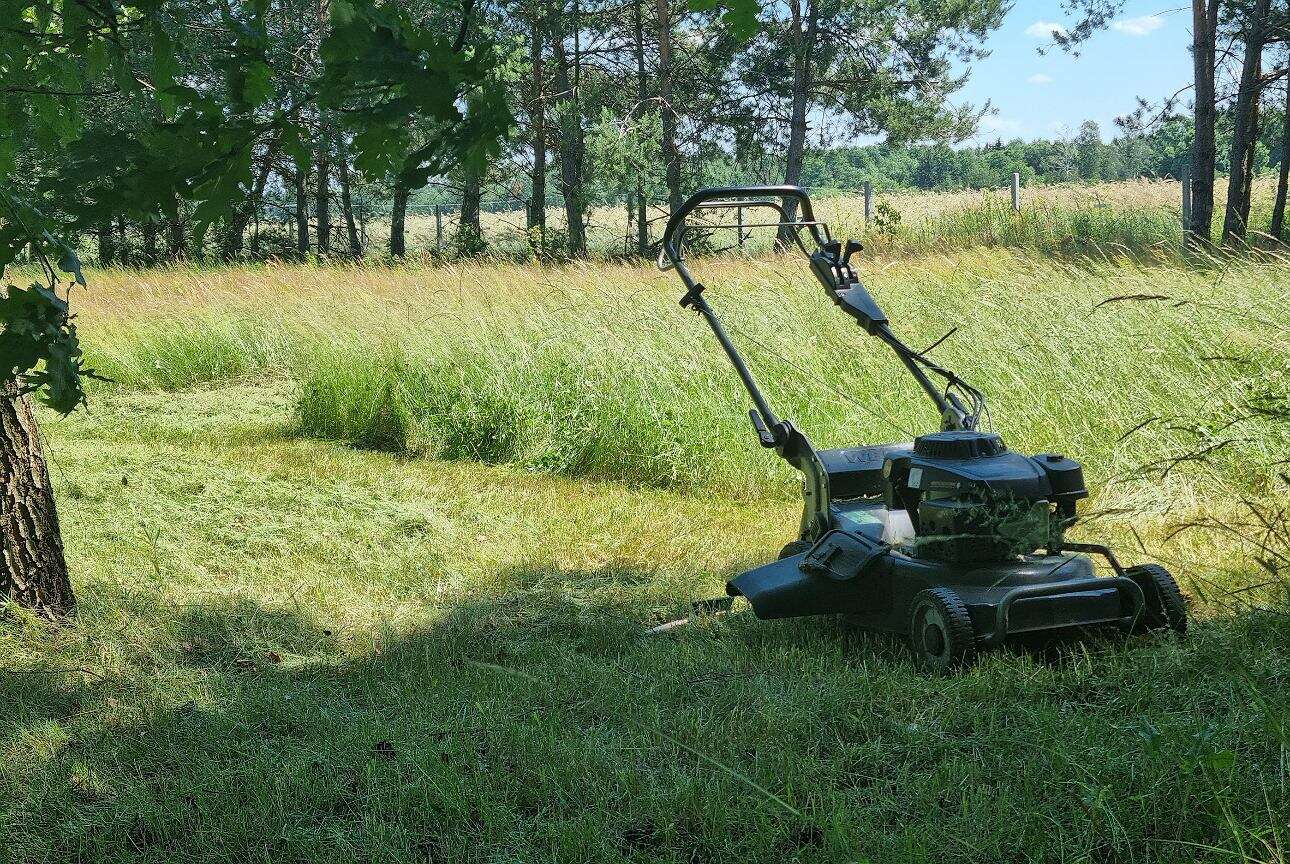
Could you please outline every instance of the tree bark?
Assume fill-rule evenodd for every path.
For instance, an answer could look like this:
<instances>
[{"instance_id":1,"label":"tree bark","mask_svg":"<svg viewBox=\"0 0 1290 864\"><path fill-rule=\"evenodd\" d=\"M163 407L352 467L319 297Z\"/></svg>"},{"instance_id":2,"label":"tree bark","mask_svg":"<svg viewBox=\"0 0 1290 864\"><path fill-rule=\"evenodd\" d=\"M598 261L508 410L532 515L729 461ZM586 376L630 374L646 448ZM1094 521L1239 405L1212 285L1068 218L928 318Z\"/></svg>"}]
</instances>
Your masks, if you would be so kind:
<instances>
[{"instance_id":1,"label":"tree bark","mask_svg":"<svg viewBox=\"0 0 1290 864\"><path fill-rule=\"evenodd\" d=\"M248 196L234 212L226 231L221 253L224 260L232 260L238 257L243 249L246 229L257 215L273 164L276 159L280 141L276 137L268 144L258 171L253 180L252 187Z\"/></svg>"},{"instance_id":2,"label":"tree bark","mask_svg":"<svg viewBox=\"0 0 1290 864\"><path fill-rule=\"evenodd\" d=\"M564 108L560 117L559 147L561 183L567 222L567 249L572 257L584 259L587 255L587 246L585 220L586 202L584 183L585 155L585 132L582 126L577 89L572 81L570 61L560 32L552 40L556 63L556 83ZM575 45L573 74L576 75L576 65L579 61L578 50ZM572 28L577 32L578 22L575 17Z\"/></svg>"},{"instance_id":3,"label":"tree bark","mask_svg":"<svg viewBox=\"0 0 1290 864\"><path fill-rule=\"evenodd\" d=\"M1285 109L1283 116L1282 150L1279 167L1278 183L1269 234L1278 241L1282 240L1288 187L1290 187L1290 76L1287 75Z\"/></svg>"},{"instance_id":4,"label":"tree bark","mask_svg":"<svg viewBox=\"0 0 1290 864\"><path fill-rule=\"evenodd\" d=\"M158 255L156 224L150 216L144 220L141 226L143 254L144 263L149 267L157 265Z\"/></svg>"},{"instance_id":5,"label":"tree bark","mask_svg":"<svg viewBox=\"0 0 1290 864\"><path fill-rule=\"evenodd\" d=\"M636 65L637 69L637 89L638 111L643 111L648 99L648 82L646 70L642 5L645 0L633 0L633 17ZM636 245L637 253L643 258L648 257L649 247L649 233L647 201L643 165L636 170L635 203ZM629 226L631 222L629 205Z\"/></svg>"},{"instance_id":6,"label":"tree bark","mask_svg":"<svg viewBox=\"0 0 1290 864\"><path fill-rule=\"evenodd\" d=\"M124 216L119 216L117 220L118 245L117 252L118 259L122 267L131 267L131 261L130 246L128 238L126 221Z\"/></svg>"},{"instance_id":7,"label":"tree bark","mask_svg":"<svg viewBox=\"0 0 1290 864\"><path fill-rule=\"evenodd\" d=\"M1195 97L1194 102L1194 137L1190 170L1192 203L1191 224L1187 226L1190 245L1207 245L1211 242L1214 201L1215 165L1217 153L1216 134L1216 76L1215 60L1217 23L1220 0L1193 0L1193 62Z\"/></svg>"},{"instance_id":8,"label":"tree bark","mask_svg":"<svg viewBox=\"0 0 1290 864\"><path fill-rule=\"evenodd\" d=\"M817 34L817 12L814 0L805 0L805 18L798 0L791 3L794 38L794 63L792 83L789 138L785 163L785 185L798 185L801 177L808 126L807 114L813 82L812 58ZM788 244L793 242L793 231L782 227L778 233L778 243ZM796 200L784 201L786 221L792 220L796 214Z\"/></svg>"},{"instance_id":9,"label":"tree bark","mask_svg":"<svg viewBox=\"0 0 1290 864\"><path fill-rule=\"evenodd\" d=\"M330 194L330 142L328 128L324 125L320 133L320 139L317 155L317 183L315 204L317 251L320 256L327 256L331 253Z\"/></svg>"},{"instance_id":10,"label":"tree bark","mask_svg":"<svg viewBox=\"0 0 1290 864\"><path fill-rule=\"evenodd\" d=\"M1248 173L1247 169L1251 164L1249 151L1257 144L1251 136L1252 128L1255 123L1258 97L1258 71L1264 46L1265 28L1271 0L1256 0L1253 12L1246 25L1244 33L1245 50L1235 107L1233 111L1233 136L1229 159L1229 182L1222 234L1224 245L1242 242L1246 235L1246 221L1242 214Z\"/></svg>"},{"instance_id":11,"label":"tree bark","mask_svg":"<svg viewBox=\"0 0 1290 864\"><path fill-rule=\"evenodd\" d=\"M389 249L392 257L401 258L406 255L405 236L405 229L406 213L410 190L408 183L401 175L395 182L392 198L391 215L390 244Z\"/></svg>"},{"instance_id":12,"label":"tree bark","mask_svg":"<svg viewBox=\"0 0 1290 864\"><path fill-rule=\"evenodd\" d=\"M0 594L50 620L63 620L75 612L76 601L70 584L53 493L30 400L19 394L19 385L11 382L0 396L0 541L3 553L0 557Z\"/></svg>"},{"instance_id":13,"label":"tree bark","mask_svg":"<svg viewBox=\"0 0 1290 864\"><path fill-rule=\"evenodd\" d=\"M294 178L295 188L295 216L297 236L297 254L302 260L307 257L310 249L308 202L306 183L306 166L297 164Z\"/></svg>"},{"instance_id":14,"label":"tree bark","mask_svg":"<svg viewBox=\"0 0 1290 864\"><path fill-rule=\"evenodd\" d=\"M672 95L673 71L671 44L672 39L669 0L657 0L659 56L659 68L658 72L661 121L661 148L665 166L665 174L669 198L669 208L673 213L680 208L682 202L680 172L680 156L676 141L677 125Z\"/></svg>"},{"instance_id":15,"label":"tree bark","mask_svg":"<svg viewBox=\"0 0 1290 864\"><path fill-rule=\"evenodd\" d=\"M477 255L483 248L480 214L481 197L482 193L480 172L471 168L465 168L464 179L456 239L457 253L463 255Z\"/></svg>"},{"instance_id":16,"label":"tree bark","mask_svg":"<svg viewBox=\"0 0 1290 864\"><path fill-rule=\"evenodd\" d=\"M182 200L176 199L174 215L168 219L168 254L171 260L177 261L187 258L188 252L188 241L186 227L184 223L184 205Z\"/></svg>"},{"instance_id":17,"label":"tree bark","mask_svg":"<svg viewBox=\"0 0 1290 864\"><path fill-rule=\"evenodd\" d=\"M532 128L532 151L533 161L531 181L532 191L527 214L527 227L530 237L535 239L539 251L546 248L546 188L547 154L544 81L544 16L537 14L533 23L531 36L532 98L530 112Z\"/></svg>"},{"instance_id":18,"label":"tree bark","mask_svg":"<svg viewBox=\"0 0 1290 864\"><path fill-rule=\"evenodd\" d=\"M96 231L98 250L98 262L100 267L111 267L116 261L116 245L111 222L97 226Z\"/></svg>"},{"instance_id":19,"label":"tree bark","mask_svg":"<svg viewBox=\"0 0 1290 864\"><path fill-rule=\"evenodd\" d=\"M342 137L339 146L338 177L341 196L341 203L346 229L350 255L355 258L361 258L363 253L363 245L355 219L352 198L349 165L349 155L347 147Z\"/></svg>"}]
</instances>

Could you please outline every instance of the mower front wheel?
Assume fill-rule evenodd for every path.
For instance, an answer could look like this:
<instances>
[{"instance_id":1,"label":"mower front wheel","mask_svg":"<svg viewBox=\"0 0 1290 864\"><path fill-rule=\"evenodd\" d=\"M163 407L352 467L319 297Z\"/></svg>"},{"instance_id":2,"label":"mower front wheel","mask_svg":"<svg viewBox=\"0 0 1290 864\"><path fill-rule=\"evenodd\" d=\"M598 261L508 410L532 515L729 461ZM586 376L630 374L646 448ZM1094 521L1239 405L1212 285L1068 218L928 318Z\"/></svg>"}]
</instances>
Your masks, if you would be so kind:
<instances>
[{"instance_id":1,"label":"mower front wheel","mask_svg":"<svg viewBox=\"0 0 1290 864\"><path fill-rule=\"evenodd\" d=\"M1187 631L1187 609L1180 590L1174 578L1167 569L1157 564L1143 564L1127 568L1123 574L1135 582L1142 590L1146 604L1133 629L1139 633L1169 628L1181 636Z\"/></svg>"},{"instance_id":2,"label":"mower front wheel","mask_svg":"<svg viewBox=\"0 0 1290 864\"><path fill-rule=\"evenodd\" d=\"M976 659L976 637L968 611L958 594L946 587L935 587L920 592L912 601L909 629L909 638L919 665L927 671L942 674L970 665Z\"/></svg>"}]
</instances>

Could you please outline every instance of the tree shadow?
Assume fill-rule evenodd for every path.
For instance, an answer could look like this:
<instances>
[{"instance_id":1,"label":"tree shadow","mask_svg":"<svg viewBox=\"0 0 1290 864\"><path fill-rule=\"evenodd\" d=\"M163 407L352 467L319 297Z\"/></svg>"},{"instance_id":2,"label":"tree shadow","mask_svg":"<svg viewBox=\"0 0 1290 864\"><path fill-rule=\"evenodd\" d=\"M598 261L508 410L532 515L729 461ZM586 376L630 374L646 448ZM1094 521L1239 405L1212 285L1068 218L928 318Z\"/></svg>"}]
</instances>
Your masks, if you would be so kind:
<instances>
[{"instance_id":1,"label":"tree shadow","mask_svg":"<svg viewBox=\"0 0 1290 864\"><path fill-rule=\"evenodd\" d=\"M661 861L915 860L953 849L958 860L994 860L1076 847L1123 854L1147 836L1215 845L1227 842L1196 795L1212 787L1166 763L1145 763L1140 744L1110 732L1136 713L1184 736L1205 728L1217 742L1245 721L1200 710L1203 699L1232 699L1208 639L1195 659L1170 648L1150 661L1160 674L1188 677L1186 692L1137 685L1133 658L1109 656L1103 670L994 665L979 675L939 680L915 675L901 640L858 631L836 618L760 623L748 613L705 619L666 637L646 637L642 609L668 606L647 572L612 569L580 571L538 566L507 573L500 592L437 610L416 630L363 632L338 628L304 610L230 598L175 608L152 596L99 592L77 648L50 652L45 675L0 675L0 701L9 717L3 732L6 850L12 860ZM1115 799L1120 833L1110 839L1077 796L1047 793L1076 782L1096 783ZM1036 753L979 737L999 725L1063 754L1044 758L1045 777L1027 772ZM1064 692L1106 694L1115 710L1099 716L1066 710ZM1227 806L1254 799L1257 770L1232 777ZM1275 767L1274 751L1242 749L1243 769ZM1264 654L1246 659L1272 678L1285 635ZM1187 820L1159 822L1177 794L1191 802ZM982 828L1001 805L1010 813L1008 828ZM952 843L976 825L975 854ZM986 698L1000 686L1012 699Z\"/></svg>"}]
</instances>

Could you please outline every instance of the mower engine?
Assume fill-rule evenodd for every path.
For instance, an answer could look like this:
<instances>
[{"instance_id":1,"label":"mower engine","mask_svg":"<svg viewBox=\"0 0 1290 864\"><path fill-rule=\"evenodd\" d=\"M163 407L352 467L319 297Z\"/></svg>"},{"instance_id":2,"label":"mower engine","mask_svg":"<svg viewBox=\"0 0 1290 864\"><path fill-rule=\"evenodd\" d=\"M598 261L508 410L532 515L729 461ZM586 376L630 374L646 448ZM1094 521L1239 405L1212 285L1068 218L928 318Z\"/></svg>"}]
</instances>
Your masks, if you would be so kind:
<instances>
[{"instance_id":1,"label":"mower engine","mask_svg":"<svg viewBox=\"0 0 1290 864\"><path fill-rule=\"evenodd\" d=\"M1080 463L1055 453L1030 457L1008 451L999 435L974 431L947 431L917 437L912 451L888 455L883 466L885 505L890 510L905 510L914 528L913 557L954 564L1008 561L1041 549L1060 550L1064 531L1075 519L1076 501L1087 496Z\"/></svg>"}]
</instances>

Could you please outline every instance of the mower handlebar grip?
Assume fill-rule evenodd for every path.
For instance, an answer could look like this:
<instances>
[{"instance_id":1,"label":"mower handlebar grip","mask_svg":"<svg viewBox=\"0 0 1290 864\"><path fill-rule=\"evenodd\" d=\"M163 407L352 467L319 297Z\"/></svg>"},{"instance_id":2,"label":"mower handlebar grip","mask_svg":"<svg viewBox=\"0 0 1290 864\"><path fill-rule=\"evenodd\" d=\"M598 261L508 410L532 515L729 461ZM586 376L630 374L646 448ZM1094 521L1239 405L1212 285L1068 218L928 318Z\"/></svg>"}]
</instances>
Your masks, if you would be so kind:
<instances>
[{"instance_id":1,"label":"mower handlebar grip","mask_svg":"<svg viewBox=\"0 0 1290 864\"><path fill-rule=\"evenodd\" d=\"M792 199L799 203L801 221L814 223L814 214L808 194L801 187L792 185L772 186L730 187L712 187L699 190L686 199L679 208L670 215L663 236L658 263L660 269L668 269L680 262L681 255L676 243L676 234L690 214L709 202L727 200L735 202L741 199L756 198L769 198Z\"/></svg>"}]
</instances>

